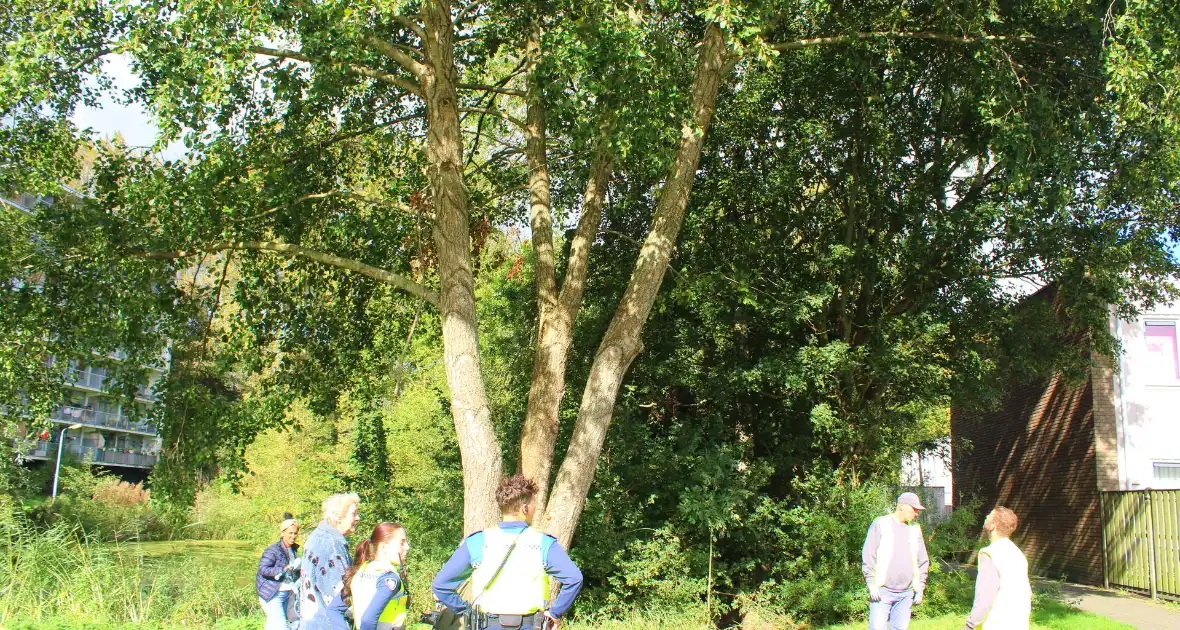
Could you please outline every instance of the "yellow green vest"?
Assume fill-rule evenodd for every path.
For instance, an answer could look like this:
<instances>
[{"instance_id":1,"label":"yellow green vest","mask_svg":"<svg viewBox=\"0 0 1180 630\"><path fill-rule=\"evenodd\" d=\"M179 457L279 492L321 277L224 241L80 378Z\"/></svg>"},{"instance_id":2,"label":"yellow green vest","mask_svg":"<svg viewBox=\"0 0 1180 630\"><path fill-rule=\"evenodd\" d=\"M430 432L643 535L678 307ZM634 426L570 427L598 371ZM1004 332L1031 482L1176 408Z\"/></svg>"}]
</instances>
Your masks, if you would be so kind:
<instances>
[{"instance_id":1,"label":"yellow green vest","mask_svg":"<svg viewBox=\"0 0 1180 630\"><path fill-rule=\"evenodd\" d=\"M530 527L521 532L505 531L496 526L483 531L483 553L479 566L474 570L471 579L473 601L480 611L493 614L530 614L548 608L550 579L545 570L542 547L544 533ZM515 539L516 545L496 579L491 580Z\"/></svg>"},{"instance_id":2,"label":"yellow green vest","mask_svg":"<svg viewBox=\"0 0 1180 630\"><path fill-rule=\"evenodd\" d=\"M1000 587L991 610L981 626L981 630L1029 630L1030 624L1032 592L1028 574L1028 566L1027 559L1017 546L1008 538L999 538L979 552L990 557L999 574Z\"/></svg>"},{"instance_id":3,"label":"yellow green vest","mask_svg":"<svg viewBox=\"0 0 1180 630\"><path fill-rule=\"evenodd\" d=\"M372 561L362 564L350 583L354 615L354 625L358 628L376 592L379 578L389 573L399 573L399 566L383 561ZM401 589L402 595L391 599L379 616L377 630L399 630L405 626L408 603L407 589L403 582Z\"/></svg>"}]
</instances>

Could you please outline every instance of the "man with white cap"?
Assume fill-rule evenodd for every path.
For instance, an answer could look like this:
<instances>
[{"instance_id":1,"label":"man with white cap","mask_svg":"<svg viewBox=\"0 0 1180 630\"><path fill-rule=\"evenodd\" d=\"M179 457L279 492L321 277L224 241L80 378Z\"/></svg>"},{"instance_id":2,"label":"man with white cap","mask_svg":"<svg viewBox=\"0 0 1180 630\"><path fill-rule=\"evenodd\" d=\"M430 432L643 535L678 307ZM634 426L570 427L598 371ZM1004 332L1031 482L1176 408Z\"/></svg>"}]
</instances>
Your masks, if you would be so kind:
<instances>
[{"instance_id":1,"label":"man with white cap","mask_svg":"<svg viewBox=\"0 0 1180 630\"><path fill-rule=\"evenodd\" d=\"M929 569L929 560L920 526L916 522L919 511L924 510L917 495L906 491L898 497L894 512L874 520L868 531L862 551L862 570L869 592L869 630L908 630L912 607L922 602Z\"/></svg>"}]
</instances>

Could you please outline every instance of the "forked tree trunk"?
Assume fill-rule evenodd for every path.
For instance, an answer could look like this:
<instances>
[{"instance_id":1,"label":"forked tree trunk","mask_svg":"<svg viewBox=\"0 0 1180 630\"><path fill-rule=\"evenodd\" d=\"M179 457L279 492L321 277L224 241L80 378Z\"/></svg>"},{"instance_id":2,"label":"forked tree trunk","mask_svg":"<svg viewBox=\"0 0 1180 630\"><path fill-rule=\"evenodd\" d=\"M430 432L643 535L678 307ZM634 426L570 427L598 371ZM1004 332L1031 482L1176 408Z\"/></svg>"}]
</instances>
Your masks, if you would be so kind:
<instances>
[{"instance_id":1,"label":"forked tree trunk","mask_svg":"<svg viewBox=\"0 0 1180 630\"><path fill-rule=\"evenodd\" d=\"M527 408L521 438L521 471L538 484L537 507L543 513L547 500L559 427L560 406L564 392L567 361L572 342L573 324L581 307L590 250L600 222L605 192L611 172L612 159L608 149L604 145L596 154L583 198L583 213L570 248L570 257L560 293L554 307L540 309L538 339Z\"/></svg>"},{"instance_id":2,"label":"forked tree trunk","mask_svg":"<svg viewBox=\"0 0 1180 630\"><path fill-rule=\"evenodd\" d=\"M536 290L539 308L538 337L527 408L521 436L521 471L538 484L537 509L543 513L547 498L559 425L560 406L564 391L567 358L572 344L573 323L580 309L590 249L596 234L611 167L611 155L605 138L596 153L585 191L581 218L571 245L570 258L560 292L557 287L550 186L546 149L546 113L536 69L540 53L540 29L535 23L526 48L530 63L526 125L527 153L529 167L530 217L536 261Z\"/></svg>"},{"instance_id":3,"label":"forked tree trunk","mask_svg":"<svg viewBox=\"0 0 1180 630\"><path fill-rule=\"evenodd\" d=\"M464 481L464 531L469 533L494 524L500 516L493 497L502 472L502 455L492 424L484 387L479 352L469 230L469 202L463 175L462 142L457 104L452 25L448 0L428 0L423 7L426 37L423 44L426 67L421 80L427 112L429 177L436 216L434 234L439 256L440 291L439 296L446 370L450 392L451 410L459 443Z\"/></svg>"},{"instance_id":4,"label":"forked tree trunk","mask_svg":"<svg viewBox=\"0 0 1180 630\"><path fill-rule=\"evenodd\" d=\"M572 439L558 474L547 509L545 529L568 547L580 518L612 416L619 388L629 366L642 347L641 332L659 289L683 220L705 136L710 125L720 84L728 68L725 34L718 25L710 24L701 43L692 89L692 117L685 121L675 161L656 208L651 229L639 253L634 271L621 301L599 346L584 391Z\"/></svg>"}]
</instances>

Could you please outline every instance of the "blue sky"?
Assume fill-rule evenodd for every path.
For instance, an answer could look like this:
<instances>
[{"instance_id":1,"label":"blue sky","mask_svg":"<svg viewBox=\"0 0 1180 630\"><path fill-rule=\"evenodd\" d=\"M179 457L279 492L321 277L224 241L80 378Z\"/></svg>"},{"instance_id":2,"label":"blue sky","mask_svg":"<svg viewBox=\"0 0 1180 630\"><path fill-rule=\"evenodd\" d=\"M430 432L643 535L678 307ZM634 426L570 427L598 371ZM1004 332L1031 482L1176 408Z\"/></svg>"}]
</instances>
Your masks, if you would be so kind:
<instances>
[{"instance_id":1,"label":"blue sky","mask_svg":"<svg viewBox=\"0 0 1180 630\"><path fill-rule=\"evenodd\" d=\"M122 91L135 87L140 82L130 67L127 57L120 55L108 55L104 60L104 72L113 79L115 90L105 95L99 107L78 107L71 120L80 128L90 128L98 137L109 139L117 133L121 134L128 145L136 147L150 147L155 143L158 129L143 109L137 104L128 105L120 102L117 97ZM184 146L178 142L170 145L161 153L162 157L174 159L184 154Z\"/></svg>"}]
</instances>

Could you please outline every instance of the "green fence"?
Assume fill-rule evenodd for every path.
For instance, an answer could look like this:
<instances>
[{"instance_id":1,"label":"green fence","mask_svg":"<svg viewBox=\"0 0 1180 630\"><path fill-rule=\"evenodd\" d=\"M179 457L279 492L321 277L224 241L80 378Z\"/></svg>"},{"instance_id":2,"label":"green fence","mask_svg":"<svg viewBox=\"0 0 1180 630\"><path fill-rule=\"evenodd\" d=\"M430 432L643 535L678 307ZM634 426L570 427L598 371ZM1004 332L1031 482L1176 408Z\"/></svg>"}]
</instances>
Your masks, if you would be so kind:
<instances>
[{"instance_id":1,"label":"green fence","mask_svg":"<svg viewBox=\"0 0 1180 630\"><path fill-rule=\"evenodd\" d=\"M1106 585L1145 591L1154 598L1161 595L1180 599L1180 490L1144 490L1136 491L1104 492L1100 494L1103 525L1104 568Z\"/></svg>"}]
</instances>

